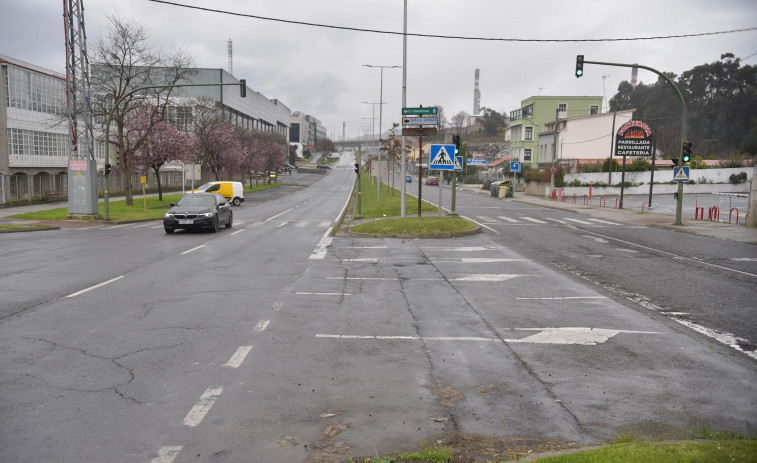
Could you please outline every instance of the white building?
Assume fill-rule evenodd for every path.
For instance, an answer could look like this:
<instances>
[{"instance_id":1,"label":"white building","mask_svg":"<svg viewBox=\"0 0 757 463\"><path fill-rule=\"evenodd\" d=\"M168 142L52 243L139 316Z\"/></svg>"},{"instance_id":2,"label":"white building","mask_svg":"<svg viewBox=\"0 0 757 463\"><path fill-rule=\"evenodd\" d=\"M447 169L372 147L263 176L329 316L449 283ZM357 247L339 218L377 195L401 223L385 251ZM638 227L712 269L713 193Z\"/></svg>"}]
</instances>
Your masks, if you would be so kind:
<instances>
[{"instance_id":1,"label":"white building","mask_svg":"<svg viewBox=\"0 0 757 463\"><path fill-rule=\"evenodd\" d=\"M65 195L67 188L67 168L69 153L71 148L67 117L65 76L20 60L0 55L1 78L0 97L0 205L13 200L43 197L46 192L55 191ZM102 165L102 150L96 150L97 162Z\"/></svg>"},{"instance_id":2,"label":"white building","mask_svg":"<svg viewBox=\"0 0 757 463\"><path fill-rule=\"evenodd\" d=\"M538 161L539 165L551 164L554 158L558 164L571 170L580 165L586 164L599 163L610 157L614 149L614 136L618 129L626 122L632 119L634 108L610 113L564 119L558 119L557 151L555 156L555 121L545 123L545 131L538 134Z\"/></svg>"}]
</instances>

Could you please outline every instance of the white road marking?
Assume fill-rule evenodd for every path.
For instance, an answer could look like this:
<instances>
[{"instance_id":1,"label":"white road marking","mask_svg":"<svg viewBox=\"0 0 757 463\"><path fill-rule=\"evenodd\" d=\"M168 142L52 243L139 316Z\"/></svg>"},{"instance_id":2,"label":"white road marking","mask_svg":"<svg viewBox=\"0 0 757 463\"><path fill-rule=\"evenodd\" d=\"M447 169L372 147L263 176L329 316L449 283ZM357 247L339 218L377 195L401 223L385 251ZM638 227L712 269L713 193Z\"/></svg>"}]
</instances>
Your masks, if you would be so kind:
<instances>
[{"instance_id":1,"label":"white road marking","mask_svg":"<svg viewBox=\"0 0 757 463\"><path fill-rule=\"evenodd\" d=\"M741 352L757 360L757 351L747 351L742 348L740 344L747 345L751 345L747 340L726 332L721 332L693 323L689 321L674 317L669 317L673 320L698 332L716 340Z\"/></svg>"},{"instance_id":2,"label":"white road marking","mask_svg":"<svg viewBox=\"0 0 757 463\"><path fill-rule=\"evenodd\" d=\"M331 245L332 239L333 239L331 235L332 228L330 226L319 242L313 252L309 257L309 259L324 259L327 251L327 247Z\"/></svg>"},{"instance_id":3,"label":"white road marking","mask_svg":"<svg viewBox=\"0 0 757 463\"><path fill-rule=\"evenodd\" d=\"M584 230L584 232L593 234L607 239L612 240L640 248L649 250L675 258L692 261L704 265L715 267L724 270L757 278L757 274L742 271L711 263L696 259L679 255L647 246L642 245L595 232Z\"/></svg>"},{"instance_id":4,"label":"white road marking","mask_svg":"<svg viewBox=\"0 0 757 463\"><path fill-rule=\"evenodd\" d=\"M292 208L290 208L280 213L265 220L263 221L266 222L270 221L292 210L294 209Z\"/></svg>"},{"instance_id":5,"label":"white road marking","mask_svg":"<svg viewBox=\"0 0 757 463\"><path fill-rule=\"evenodd\" d=\"M310 222L302 221L294 224L294 227L297 228L303 228L308 226Z\"/></svg>"},{"instance_id":6,"label":"white road marking","mask_svg":"<svg viewBox=\"0 0 757 463\"><path fill-rule=\"evenodd\" d=\"M494 282L505 281L519 277L526 276L534 276L532 275L510 274L471 274L467 275L464 275L460 277L449 279L452 281L464 281L487 282Z\"/></svg>"},{"instance_id":7,"label":"white road marking","mask_svg":"<svg viewBox=\"0 0 757 463\"><path fill-rule=\"evenodd\" d=\"M227 366L233 368L238 368L243 362L251 350L252 346L240 346L237 350L232 356L227 363L222 366Z\"/></svg>"},{"instance_id":8,"label":"white road marking","mask_svg":"<svg viewBox=\"0 0 757 463\"><path fill-rule=\"evenodd\" d=\"M486 251L490 251L496 248L480 247L459 247L455 248L447 247L423 247L423 249L436 249L449 252L463 252Z\"/></svg>"},{"instance_id":9,"label":"white road marking","mask_svg":"<svg viewBox=\"0 0 757 463\"><path fill-rule=\"evenodd\" d=\"M163 446L158 451L158 457L151 460L151 463L172 463L181 451L183 447L181 446Z\"/></svg>"},{"instance_id":10,"label":"white road marking","mask_svg":"<svg viewBox=\"0 0 757 463\"><path fill-rule=\"evenodd\" d=\"M320 228L321 227L329 227L331 226L331 222L325 221L323 221L319 223Z\"/></svg>"},{"instance_id":11,"label":"white road marking","mask_svg":"<svg viewBox=\"0 0 757 463\"><path fill-rule=\"evenodd\" d=\"M619 223L608 221L600 219L590 218L591 219L586 219L589 221L606 224L613 225L620 225Z\"/></svg>"},{"instance_id":12,"label":"white road marking","mask_svg":"<svg viewBox=\"0 0 757 463\"><path fill-rule=\"evenodd\" d=\"M501 258L478 258L473 257L469 258L460 258L461 263L486 263L507 262L529 262L529 260L525 259Z\"/></svg>"},{"instance_id":13,"label":"white road marking","mask_svg":"<svg viewBox=\"0 0 757 463\"><path fill-rule=\"evenodd\" d=\"M371 340L414 340L448 342L457 342L461 341L472 342L495 342L518 343L551 344L564 345L568 344L579 345L596 345L604 343L619 333L642 334L661 334L657 332L602 329L598 328L576 327L565 327L561 328L515 328L514 331L539 331L536 334L522 338L505 339L481 337L409 336L363 335L315 334L315 338L346 339Z\"/></svg>"},{"instance_id":14,"label":"white road marking","mask_svg":"<svg viewBox=\"0 0 757 463\"><path fill-rule=\"evenodd\" d=\"M635 253L640 253L640 251L636 250L621 248L616 248L616 250L624 252Z\"/></svg>"},{"instance_id":15,"label":"white road marking","mask_svg":"<svg viewBox=\"0 0 757 463\"><path fill-rule=\"evenodd\" d=\"M234 235L240 233L244 231L244 229L240 229L242 230L238 230L231 233L231 235Z\"/></svg>"},{"instance_id":16,"label":"white road marking","mask_svg":"<svg viewBox=\"0 0 757 463\"><path fill-rule=\"evenodd\" d=\"M260 226L263 222L255 222L246 226L246 228L252 228Z\"/></svg>"},{"instance_id":17,"label":"white road marking","mask_svg":"<svg viewBox=\"0 0 757 463\"><path fill-rule=\"evenodd\" d=\"M753 262L757 261L757 258L732 258L728 260L737 261Z\"/></svg>"},{"instance_id":18,"label":"white road marking","mask_svg":"<svg viewBox=\"0 0 757 463\"><path fill-rule=\"evenodd\" d=\"M275 228L279 228L284 226L288 224L290 222L284 221L282 222L278 222L275 224L274 225Z\"/></svg>"},{"instance_id":19,"label":"white road marking","mask_svg":"<svg viewBox=\"0 0 757 463\"><path fill-rule=\"evenodd\" d=\"M530 217L523 216L522 218L529 221L540 224L546 224L547 222L534 218Z\"/></svg>"},{"instance_id":20,"label":"white road marking","mask_svg":"<svg viewBox=\"0 0 757 463\"><path fill-rule=\"evenodd\" d=\"M106 226L103 228L109 230L116 229L128 226L133 224L117 224L119 225Z\"/></svg>"},{"instance_id":21,"label":"white road marking","mask_svg":"<svg viewBox=\"0 0 757 463\"><path fill-rule=\"evenodd\" d=\"M200 424L212 407L217 398L220 396L223 391L222 386L217 388L208 388L202 395L198 403L194 405L184 419L183 424L187 426L194 427Z\"/></svg>"},{"instance_id":22,"label":"white road marking","mask_svg":"<svg viewBox=\"0 0 757 463\"><path fill-rule=\"evenodd\" d=\"M194 251L202 248L206 246L205 245L201 245L194 248L192 248L181 253L181 255L184 255Z\"/></svg>"},{"instance_id":23,"label":"white road marking","mask_svg":"<svg viewBox=\"0 0 757 463\"><path fill-rule=\"evenodd\" d=\"M519 297L515 300L560 300L583 299L607 299L607 296L566 296L562 297Z\"/></svg>"},{"instance_id":24,"label":"white road marking","mask_svg":"<svg viewBox=\"0 0 757 463\"><path fill-rule=\"evenodd\" d=\"M331 292L295 292L296 295L308 295L329 296L350 296L353 295L349 293Z\"/></svg>"},{"instance_id":25,"label":"white road marking","mask_svg":"<svg viewBox=\"0 0 757 463\"><path fill-rule=\"evenodd\" d=\"M591 223L586 221L581 220L572 218L564 218L564 220L565 220L577 223L584 225L591 225Z\"/></svg>"},{"instance_id":26,"label":"white road marking","mask_svg":"<svg viewBox=\"0 0 757 463\"><path fill-rule=\"evenodd\" d=\"M346 246L343 248L352 249L386 249L389 247L387 246Z\"/></svg>"},{"instance_id":27,"label":"white road marking","mask_svg":"<svg viewBox=\"0 0 757 463\"><path fill-rule=\"evenodd\" d=\"M257 323L257 324L254 329L256 331L261 332L265 330L269 324L271 320L262 320Z\"/></svg>"},{"instance_id":28,"label":"white road marking","mask_svg":"<svg viewBox=\"0 0 757 463\"><path fill-rule=\"evenodd\" d=\"M149 227L153 225L153 223L151 222L149 223L138 225L136 225L132 228L136 229L140 228ZM154 226L153 228L155 228Z\"/></svg>"},{"instance_id":29,"label":"white road marking","mask_svg":"<svg viewBox=\"0 0 757 463\"><path fill-rule=\"evenodd\" d=\"M108 284L118 280L124 277L124 275L122 275L98 284L92 286L71 294L70 294L65 297L75 297L82 294L101 287Z\"/></svg>"},{"instance_id":30,"label":"white road marking","mask_svg":"<svg viewBox=\"0 0 757 463\"><path fill-rule=\"evenodd\" d=\"M606 240L605 239L593 236L587 235L581 235L584 237L595 241L599 243L606 244L610 242Z\"/></svg>"},{"instance_id":31,"label":"white road marking","mask_svg":"<svg viewBox=\"0 0 757 463\"><path fill-rule=\"evenodd\" d=\"M568 223L563 220L558 219L554 218L547 218L547 220L556 222L563 225L568 225L566 224Z\"/></svg>"},{"instance_id":32,"label":"white road marking","mask_svg":"<svg viewBox=\"0 0 757 463\"><path fill-rule=\"evenodd\" d=\"M379 258L348 258L346 259L341 259L342 262L370 262L374 263L379 262Z\"/></svg>"},{"instance_id":33,"label":"white road marking","mask_svg":"<svg viewBox=\"0 0 757 463\"><path fill-rule=\"evenodd\" d=\"M520 222L516 219L508 217L500 216L499 217L500 219L513 223L518 223Z\"/></svg>"}]
</instances>

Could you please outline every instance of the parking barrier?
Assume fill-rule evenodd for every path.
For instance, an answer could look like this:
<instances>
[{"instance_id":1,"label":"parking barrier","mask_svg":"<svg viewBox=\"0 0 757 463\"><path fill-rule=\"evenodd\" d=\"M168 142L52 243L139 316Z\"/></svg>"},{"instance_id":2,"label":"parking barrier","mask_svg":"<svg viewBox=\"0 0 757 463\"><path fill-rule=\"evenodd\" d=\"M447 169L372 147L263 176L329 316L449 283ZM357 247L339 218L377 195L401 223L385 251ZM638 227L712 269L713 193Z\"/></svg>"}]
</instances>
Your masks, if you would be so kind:
<instances>
[{"instance_id":1,"label":"parking barrier","mask_svg":"<svg viewBox=\"0 0 757 463\"><path fill-rule=\"evenodd\" d=\"M719 213L720 211L718 206L714 206L710 208L709 207L708 218L709 220L714 221L719 221Z\"/></svg>"},{"instance_id":2,"label":"parking barrier","mask_svg":"<svg viewBox=\"0 0 757 463\"><path fill-rule=\"evenodd\" d=\"M695 220L703 220L704 212L704 207L700 207L696 206L695 211Z\"/></svg>"},{"instance_id":3,"label":"parking barrier","mask_svg":"<svg viewBox=\"0 0 757 463\"><path fill-rule=\"evenodd\" d=\"M603 195L601 195L599 203L600 203L600 207L606 207L606 197Z\"/></svg>"},{"instance_id":4,"label":"parking barrier","mask_svg":"<svg viewBox=\"0 0 757 463\"><path fill-rule=\"evenodd\" d=\"M644 209L647 204L647 202L644 202L641 207L641 211L642 215L644 213Z\"/></svg>"},{"instance_id":5,"label":"parking barrier","mask_svg":"<svg viewBox=\"0 0 757 463\"><path fill-rule=\"evenodd\" d=\"M577 194L574 193L573 198L573 203L576 204L577 202Z\"/></svg>"},{"instance_id":6,"label":"parking barrier","mask_svg":"<svg viewBox=\"0 0 757 463\"><path fill-rule=\"evenodd\" d=\"M589 195L584 195L584 205L589 205L590 199L591 199Z\"/></svg>"},{"instance_id":7,"label":"parking barrier","mask_svg":"<svg viewBox=\"0 0 757 463\"><path fill-rule=\"evenodd\" d=\"M619 195L617 198L616 196L615 207L613 208L618 209L619 207L620 199Z\"/></svg>"},{"instance_id":8,"label":"parking barrier","mask_svg":"<svg viewBox=\"0 0 757 463\"><path fill-rule=\"evenodd\" d=\"M736 210L736 223L738 226L739 222L739 213L738 208L734 207L730 209L729 216L729 220L728 222L730 225L731 221L731 215L734 210Z\"/></svg>"}]
</instances>

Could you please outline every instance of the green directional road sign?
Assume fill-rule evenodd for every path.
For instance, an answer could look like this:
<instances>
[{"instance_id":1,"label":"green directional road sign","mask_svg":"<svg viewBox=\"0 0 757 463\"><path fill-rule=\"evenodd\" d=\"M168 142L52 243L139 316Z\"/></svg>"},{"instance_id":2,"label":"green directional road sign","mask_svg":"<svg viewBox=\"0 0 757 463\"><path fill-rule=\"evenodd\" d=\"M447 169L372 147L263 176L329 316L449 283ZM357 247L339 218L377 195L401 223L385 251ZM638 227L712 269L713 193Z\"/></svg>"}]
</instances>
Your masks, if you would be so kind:
<instances>
[{"instance_id":1,"label":"green directional road sign","mask_svg":"<svg viewBox=\"0 0 757 463\"><path fill-rule=\"evenodd\" d=\"M414 108L402 108L402 116L409 115L435 115L439 112L437 107L422 107Z\"/></svg>"}]
</instances>

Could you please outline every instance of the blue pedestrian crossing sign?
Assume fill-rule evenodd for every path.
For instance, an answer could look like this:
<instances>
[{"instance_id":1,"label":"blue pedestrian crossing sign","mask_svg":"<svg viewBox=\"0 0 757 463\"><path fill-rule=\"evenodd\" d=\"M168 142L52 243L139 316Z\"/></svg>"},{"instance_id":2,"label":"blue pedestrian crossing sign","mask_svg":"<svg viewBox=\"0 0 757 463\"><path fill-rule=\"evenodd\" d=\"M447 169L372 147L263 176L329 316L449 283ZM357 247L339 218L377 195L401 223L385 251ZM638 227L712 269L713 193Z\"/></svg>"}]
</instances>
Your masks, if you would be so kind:
<instances>
[{"instance_id":1,"label":"blue pedestrian crossing sign","mask_svg":"<svg viewBox=\"0 0 757 463\"><path fill-rule=\"evenodd\" d=\"M521 163L518 161L511 161L510 164L510 172L521 172Z\"/></svg>"},{"instance_id":2,"label":"blue pedestrian crossing sign","mask_svg":"<svg viewBox=\"0 0 757 463\"><path fill-rule=\"evenodd\" d=\"M429 170L454 170L455 164L454 159L455 145L453 144L446 145L438 144L432 144L430 147L430 157Z\"/></svg>"},{"instance_id":3,"label":"blue pedestrian crossing sign","mask_svg":"<svg viewBox=\"0 0 757 463\"><path fill-rule=\"evenodd\" d=\"M682 167L674 167L673 174L673 180L676 182L688 182L690 178L689 176L690 172L690 166L684 166Z\"/></svg>"},{"instance_id":4,"label":"blue pedestrian crossing sign","mask_svg":"<svg viewBox=\"0 0 757 463\"><path fill-rule=\"evenodd\" d=\"M463 169L463 157L461 156L455 156L454 172L455 171L462 171Z\"/></svg>"}]
</instances>

